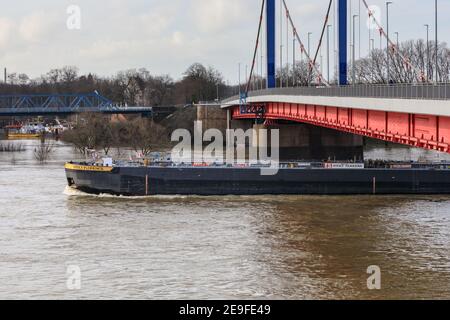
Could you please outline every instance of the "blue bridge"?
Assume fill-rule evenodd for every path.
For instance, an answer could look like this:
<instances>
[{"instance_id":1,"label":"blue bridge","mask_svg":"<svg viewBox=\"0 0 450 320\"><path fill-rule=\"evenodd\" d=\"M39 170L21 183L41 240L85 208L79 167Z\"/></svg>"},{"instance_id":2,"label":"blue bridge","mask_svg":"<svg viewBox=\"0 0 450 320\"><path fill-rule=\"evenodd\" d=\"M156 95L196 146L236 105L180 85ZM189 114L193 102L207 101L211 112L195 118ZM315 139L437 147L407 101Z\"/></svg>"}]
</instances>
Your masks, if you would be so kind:
<instances>
[{"instance_id":1,"label":"blue bridge","mask_svg":"<svg viewBox=\"0 0 450 320\"><path fill-rule=\"evenodd\" d=\"M0 95L0 116L10 116L55 115L67 115L79 113L89 112L109 114L141 114L147 116L152 116L155 111L153 107L125 106L114 103L110 100L95 92L87 94L46 94L24 95Z\"/></svg>"}]
</instances>

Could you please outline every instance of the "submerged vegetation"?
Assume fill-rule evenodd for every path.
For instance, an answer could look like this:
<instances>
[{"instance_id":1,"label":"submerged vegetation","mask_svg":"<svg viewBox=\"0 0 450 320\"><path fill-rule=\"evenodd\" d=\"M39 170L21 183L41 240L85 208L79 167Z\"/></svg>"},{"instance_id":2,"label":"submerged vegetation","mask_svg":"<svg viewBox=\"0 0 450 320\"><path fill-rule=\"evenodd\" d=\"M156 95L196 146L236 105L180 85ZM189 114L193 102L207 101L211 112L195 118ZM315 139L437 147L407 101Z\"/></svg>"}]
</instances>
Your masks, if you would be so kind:
<instances>
[{"instance_id":1,"label":"submerged vegetation","mask_svg":"<svg viewBox=\"0 0 450 320\"><path fill-rule=\"evenodd\" d=\"M0 152L23 152L26 150L24 145L21 143L7 143L5 144L0 144Z\"/></svg>"},{"instance_id":2,"label":"submerged vegetation","mask_svg":"<svg viewBox=\"0 0 450 320\"><path fill-rule=\"evenodd\" d=\"M56 146L52 143L48 143L42 142L39 146L34 149L34 155L36 160L43 164L45 164L50 158L50 156L53 152Z\"/></svg>"}]
</instances>

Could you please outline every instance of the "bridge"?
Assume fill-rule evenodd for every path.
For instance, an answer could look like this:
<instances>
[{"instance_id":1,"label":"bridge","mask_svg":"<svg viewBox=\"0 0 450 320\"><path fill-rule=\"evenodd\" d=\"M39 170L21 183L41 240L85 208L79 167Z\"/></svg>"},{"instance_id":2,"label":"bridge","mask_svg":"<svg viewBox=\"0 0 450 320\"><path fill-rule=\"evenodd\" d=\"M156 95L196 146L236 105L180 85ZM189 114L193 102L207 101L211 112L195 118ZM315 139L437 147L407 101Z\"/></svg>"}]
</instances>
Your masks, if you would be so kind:
<instances>
[{"instance_id":1,"label":"bridge","mask_svg":"<svg viewBox=\"0 0 450 320\"><path fill-rule=\"evenodd\" d=\"M109 114L141 114L154 117L155 113L161 112L152 107L126 106L116 104L96 92L87 94L50 94L6 95L0 95L0 116L21 116L54 115L67 115L79 113L89 112Z\"/></svg>"},{"instance_id":2,"label":"bridge","mask_svg":"<svg viewBox=\"0 0 450 320\"><path fill-rule=\"evenodd\" d=\"M388 44L388 55L399 55L405 69L414 73L417 80L413 83L403 84L390 82L383 84L348 84L347 27L347 0L338 0L337 11L339 28L338 37L338 64L337 85L332 85L330 79L322 75L316 58L307 52L294 24L286 0L279 0L285 14L287 22L292 26L294 42L298 42L298 50L306 59L309 73L318 75L316 80L308 78L308 86L301 87L293 85L289 88L289 80L283 88L283 79L278 79L280 83L277 88L275 49L275 12L276 0L262 1L261 17L250 76L244 89L240 88L240 95L222 101L222 107L228 111L228 118L232 120L249 120L267 125L291 123L302 123L339 132L343 132L416 147L450 153L450 85L433 82L414 66L407 56L403 55L370 10L367 1L362 0L368 15L379 26L380 36L384 36ZM254 72L256 55L261 38L264 13L266 13L266 31L267 59L266 63L265 88L256 90ZM324 25L324 29L328 24L332 0L330 3ZM319 43L318 53L322 44L322 38Z\"/></svg>"}]
</instances>

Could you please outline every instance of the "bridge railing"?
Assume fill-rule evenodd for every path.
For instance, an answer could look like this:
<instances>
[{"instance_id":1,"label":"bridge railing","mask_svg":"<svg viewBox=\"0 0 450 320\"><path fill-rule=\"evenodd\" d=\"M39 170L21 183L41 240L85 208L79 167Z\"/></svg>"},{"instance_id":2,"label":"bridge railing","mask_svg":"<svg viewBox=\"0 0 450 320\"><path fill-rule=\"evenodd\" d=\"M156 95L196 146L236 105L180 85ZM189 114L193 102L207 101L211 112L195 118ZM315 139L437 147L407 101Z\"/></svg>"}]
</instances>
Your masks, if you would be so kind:
<instances>
[{"instance_id":1,"label":"bridge railing","mask_svg":"<svg viewBox=\"0 0 450 320\"><path fill-rule=\"evenodd\" d=\"M426 100L450 100L450 83L444 83L440 84L393 84L389 85L383 84L365 84L345 86L315 87L301 87L277 88L253 91L249 92L249 97L255 96L272 95L314 96L333 97L377 98L390 99L403 99ZM224 101L224 102L238 100L240 96L235 96Z\"/></svg>"}]
</instances>

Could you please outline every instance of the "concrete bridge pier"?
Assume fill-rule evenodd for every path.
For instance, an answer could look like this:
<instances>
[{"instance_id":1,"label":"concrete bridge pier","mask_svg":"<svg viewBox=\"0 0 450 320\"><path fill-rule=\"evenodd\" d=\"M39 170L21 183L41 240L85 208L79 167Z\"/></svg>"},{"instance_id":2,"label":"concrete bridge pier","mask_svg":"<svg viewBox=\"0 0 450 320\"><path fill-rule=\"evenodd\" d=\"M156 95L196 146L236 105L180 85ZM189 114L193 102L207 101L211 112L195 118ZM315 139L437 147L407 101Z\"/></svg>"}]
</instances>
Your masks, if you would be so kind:
<instances>
[{"instance_id":1,"label":"concrete bridge pier","mask_svg":"<svg viewBox=\"0 0 450 320\"><path fill-rule=\"evenodd\" d=\"M263 129L279 129L280 135L280 161L295 160L303 160L310 161L315 160L319 161L328 159L341 161L354 160L364 160L364 140L362 136L358 136L333 130L300 123L296 124L288 123L278 124L275 126L265 126L260 124L256 124L251 120L233 120L231 123L231 129L242 129L247 130L252 128L256 130ZM253 142L254 145L259 142L257 138Z\"/></svg>"},{"instance_id":2,"label":"concrete bridge pier","mask_svg":"<svg viewBox=\"0 0 450 320\"><path fill-rule=\"evenodd\" d=\"M364 158L363 151L364 144L363 137L340 132L334 130L318 127L312 125L298 123L300 124L283 124L271 128L280 129L280 156L281 160L294 160L298 159L311 160L361 160Z\"/></svg>"}]
</instances>

